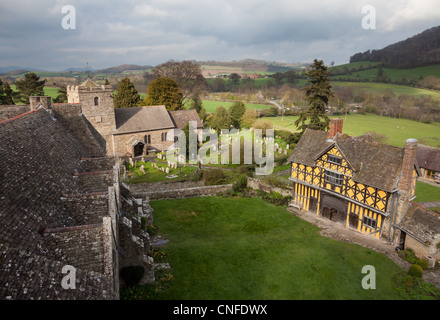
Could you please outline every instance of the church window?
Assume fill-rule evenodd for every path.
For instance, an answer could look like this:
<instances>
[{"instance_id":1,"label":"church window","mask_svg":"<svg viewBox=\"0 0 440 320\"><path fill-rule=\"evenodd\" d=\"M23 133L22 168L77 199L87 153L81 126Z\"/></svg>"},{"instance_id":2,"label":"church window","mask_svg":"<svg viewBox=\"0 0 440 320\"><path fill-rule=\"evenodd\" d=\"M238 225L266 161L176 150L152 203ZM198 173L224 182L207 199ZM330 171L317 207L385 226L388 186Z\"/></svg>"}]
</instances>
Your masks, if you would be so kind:
<instances>
[{"instance_id":1,"label":"church window","mask_svg":"<svg viewBox=\"0 0 440 320\"><path fill-rule=\"evenodd\" d=\"M145 143L147 144L151 144L151 135L145 135Z\"/></svg>"},{"instance_id":2,"label":"church window","mask_svg":"<svg viewBox=\"0 0 440 320\"><path fill-rule=\"evenodd\" d=\"M98 106L99 104L99 99L100 98L96 97L94 99L94 106Z\"/></svg>"},{"instance_id":3,"label":"church window","mask_svg":"<svg viewBox=\"0 0 440 320\"><path fill-rule=\"evenodd\" d=\"M162 142L167 141L167 133L162 133L161 136L161 140Z\"/></svg>"}]
</instances>

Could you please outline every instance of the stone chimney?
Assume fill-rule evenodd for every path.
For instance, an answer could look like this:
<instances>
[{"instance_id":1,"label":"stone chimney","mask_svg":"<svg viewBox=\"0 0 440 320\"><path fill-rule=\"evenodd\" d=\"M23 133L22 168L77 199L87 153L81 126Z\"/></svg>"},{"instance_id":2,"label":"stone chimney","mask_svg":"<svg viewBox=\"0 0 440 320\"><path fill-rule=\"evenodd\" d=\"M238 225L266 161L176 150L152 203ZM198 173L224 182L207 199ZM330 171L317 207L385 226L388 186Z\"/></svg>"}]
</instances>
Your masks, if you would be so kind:
<instances>
[{"instance_id":1,"label":"stone chimney","mask_svg":"<svg viewBox=\"0 0 440 320\"><path fill-rule=\"evenodd\" d=\"M47 109L47 110L51 109L51 97L49 96L31 96L29 97L30 107L31 111L35 110L41 106Z\"/></svg>"},{"instance_id":2,"label":"stone chimney","mask_svg":"<svg viewBox=\"0 0 440 320\"><path fill-rule=\"evenodd\" d=\"M337 119L331 119L329 133L329 139L333 139L337 134L342 134L343 124L343 120L339 118L335 118Z\"/></svg>"},{"instance_id":3,"label":"stone chimney","mask_svg":"<svg viewBox=\"0 0 440 320\"><path fill-rule=\"evenodd\" d=\"M399 185L399 189L403 192L411 192L413 175L414 170L414 166L416 159L416 153L418 142L416 139L408 139L405 144L404 148L404 152L402 164L401 180Z\"/></svg>"}]
</instances>

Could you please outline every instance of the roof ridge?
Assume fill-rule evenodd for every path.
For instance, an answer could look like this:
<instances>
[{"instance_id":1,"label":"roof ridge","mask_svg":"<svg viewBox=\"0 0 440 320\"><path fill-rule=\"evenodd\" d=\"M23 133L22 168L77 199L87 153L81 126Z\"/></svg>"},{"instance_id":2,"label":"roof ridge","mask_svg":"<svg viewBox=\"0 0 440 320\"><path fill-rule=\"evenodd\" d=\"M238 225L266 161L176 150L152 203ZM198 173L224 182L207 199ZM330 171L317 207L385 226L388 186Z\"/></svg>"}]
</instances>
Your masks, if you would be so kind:
<instances>
[{"instance_id":1,"label":"roof ridge","mask_svg":"<svg viewBox=\"0 0 440 320\"><path fill-rule=\"evenodd\" d=\"M0 121L0 125L7 124L19 119L36 112L43 109L44 108L38 108L34 110L32 110L30 111L16 116L2 121Z\"/></svg>"}]
</instances>

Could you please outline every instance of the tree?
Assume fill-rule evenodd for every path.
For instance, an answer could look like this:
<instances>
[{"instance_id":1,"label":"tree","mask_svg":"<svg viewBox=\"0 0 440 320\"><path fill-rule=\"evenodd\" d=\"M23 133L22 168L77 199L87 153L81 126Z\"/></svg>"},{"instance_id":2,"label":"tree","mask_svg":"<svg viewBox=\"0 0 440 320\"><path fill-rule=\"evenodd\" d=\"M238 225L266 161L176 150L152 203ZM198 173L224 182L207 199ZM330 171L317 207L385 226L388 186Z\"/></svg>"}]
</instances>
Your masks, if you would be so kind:
<instances>
[{"instance_id":1,"label":"tree","mask_svg":"<svg viewBox=\"0 0 440 320\"><path fill-rule=\"evenodd\" d=\"M242 128L248 128L252 127L253 123L257 120L258 115L256 109L251 109L247 108L242 118L241 125Z\"/></svg>"},{"instance_id":2,"label":"tree","mask_svg":"<svg viewBox=\"0 0 440 320\"><path fill-rule=\"evenodd\" d=\"M202 74L200 64L193 61L186 60L181 62L170 60L155 67L152 71L152 75L156 78L169 78L174 80L178 85L182 94L180 104L184 105L187 101L195 96L200 96L205 91L207 86L205 79Z\"/></svg>"},{"instance_id":3,"label":"tree","mask_svg":"<svg viewBox=\"0 0 440 320\"><path fill-rule=\"evenodd\" d=\"M212 118L210 121L210 127L220 132L222 128L223 129L229 129L230 127L230 117L228 112L227 109L222 106L218 106L216 109Z\"/></svg>"},{"instance_id":4,"label":"tree","mask_svg":"<svg viewBox=\"0 0 440 320\"><path fill-rule=\"evenodd\" d=\"M58 88L57 93L58 93L57 97L53 99L53 102L56 103L66 103L68 100L67 94L67 90L66 86L61 86L63 87Z\"/></svg>"},{"instance_id":5,"label":"tree","mask_svg":"<svg viewBox=\"0 0 440 320\"><path fill-rule=\"evenodd\" d=\"M239 83L239 79L240 81L241 77L240 75L236 73L231 73L233 74L230 74L229 78L232 82L234 85L238 85Z\"/></svg>"},{"instance_id":6,"label":"tree","mask_svg":"<svg viewBox=\"0 0 440 320\"><path fill-rule=\"evenodd\" d=\"M230 121L233 127L238 129L241 128L241 122L244 114L246 110L246 106L243 102L239 101L236 101L231 105L229 109Z\"/></svg>"},{"instance_id":7,"label":"tree","mask_svg":"<svg viewBox=\"0 0 440 320\"><path fill-rule=\"evenodd\" d=\"M288 84L294 84L296 81L298 77L297 73L293 70L288 70L290 71L285 72L285 78Z\"/></svg>"},{"instance_id":8,"label":"tree","mask_svg":"<svg viewBox=\"0 0 440 320\"><path fill-rule=\"evenodd\" d=\"M306 73L310 85L304 88L306 96L306 101L308 102L309 106L308 110L301 112L299 117L294 123L300 130L299 136L301 136L307 128L315 130L329 130L330 119L325 114L328 103L333 94L331 90L332 87L330 83L330 73L327 69L322 60L315 59L313 64L310 69Z\"/></svg>"},{"instance_id":9,"label":"tree","mask_svg":"<svg viewBox=\"0 0 440 320\"><path fill-rule=\"evenodd\" d=\"M144 104L149 105L164 105L168 111L179 110L183 110L185 109L182 103L182 93L177 82L172 79L168 78L159 78L150 82L147 91L147 96L144 100Z\"/></svg>"},{"instance_id":10,"label":"tree","mask_svg":"<svg viewBox=\"0 0 440 320\"><path fill-rule=\"evenodd\" d=\"M29 103L29 96L44 96L44 87L46 80L41 80L36 74L32 72L33 73L26 73L24 79L15 81L17 92L18 90L17 97L17 101L24 103Z\"/></svg>"},{"instance_id":11,"label":"tree","mask_svg":"<svg viewBox=\"0 0 440 320\"><path fill-rule=\"evenodd\" d=\"M134 85L129 78L123 78L119 84L117 92L114 97L114 108L120 108L137 107L141 101L140 96L137 90Z\"/></svg>"},{"instance_id":12,"label":"tree","mask_svg":"<svg viewBox=\"0 0 440 320\"><path fill-rule=\"evenodd\" d=\"M194 109L196 110L199 115L203 107L203 102L200 98L199 96L194 96L191 101L189 105L189 109Z\"/></svg>"},{"instance_id":13,"label":"tree","mask_svg":"<svg viewBox=\"0 0 440 320\"><path fill-rule=\"evenodd\" d=\"M10 86L8 82L4 82L4 84L0 79L0 105L13 105L15 104L13 98L14 93Z\"/></svg>"}]
</instances>

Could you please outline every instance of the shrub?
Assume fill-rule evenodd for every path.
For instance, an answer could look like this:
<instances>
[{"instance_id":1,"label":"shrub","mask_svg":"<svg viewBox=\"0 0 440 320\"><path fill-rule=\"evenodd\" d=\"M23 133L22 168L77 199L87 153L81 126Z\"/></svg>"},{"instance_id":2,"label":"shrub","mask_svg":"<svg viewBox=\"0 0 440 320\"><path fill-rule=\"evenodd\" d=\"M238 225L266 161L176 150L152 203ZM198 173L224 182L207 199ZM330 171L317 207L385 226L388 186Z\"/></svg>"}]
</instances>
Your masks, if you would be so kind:
<instances>
[{"instance_id":1,"label":"shrub","mask_svg":"<svg viewBox=\"0 0 440 320\"><path fill-rule=\"evenodd\" d=\"M233 187L233 191L235 192L239 192L243 190L247 187L247 176L245 175L241 175L238 179L238 180L234 182Z\"/></svg>"},{"instance_id":2,"label":"shrub","mask_svg":"<svg viewBox=\"0 0 440 320\"><path fill-rule=\"evenodd\" d=\"M158 226L154 225L147 225L146 228L147 231L150 236L153 236L157 234L158 232Z\"/></svg>"},{"instance_id":3,"label":"shrub","mask_svg":"<svg viewBox=\"0 0 440 320\"><path fill-rule=\"evenodd\" d=\"M423 274L423 270L421 266L417 264L412 264L408 271L408 275L410 275L417 278L422 278Z\"/></svg>"},{"instance_id":4,"label":"shrub","mask_svg":"<svg viewBox=\"0 0 440 320\"><path fill-rule=\"evenodd\" d=\"M252 177L255 171L256 165L254 164L247 164L245 165L241 165L238 167L238 171L240 174L244 174L250 177Z\"/></svg>"},{"instance_id":5,"label":"shrub","mask_svg":"<svg viewBox=\"0 0 440 320\"><path fill-rule=\"evenodd\" d=\"M211 170L205 170L202 175L204 183L207 186L217 185L221 185L226 183L226 177L224 173L221 169L213 169Z\"/></svg>"},{"instance_id":6,"label":"shrub","mask_svg":"<svg viewBox=\"0 0 440 320\"><path fill-rule=\"evenodd\" d=\"M288 161L289 155L281 155L281 156L275 159L274 161L276 165L277 166L281 166L283 165Z\"/></svg>"},{"instance_id":7,"label":"shrub","mask_svg":"<svg viewBox=\"0 0 440 320\"><path fill-rule=\"evenodd\" d=\"M264 200L272 204L279 206L288 206L289 202L292 200L292 196L284 196L277 192L273 191L269 193L267 193L261 190L257 190L258 195Z\"/></svg>"},{"instance_id":8,"label":"shrub","mask_svg":"<svg viewBox=\"0 0 440 320\"><path fill-rule=\"evenodd\" d=\"M416 256L415 255L413 250L409 248L408 248L404 250L399 252L399 256L403 259L411 263L412 264L416 264L417 260Z\"/></svg>"},{"instance_id":9,"label":"shrub","mask_svg":"<svg viewBox=\"0 0 440 320\"><path fill-rule=\"evenodd\" d=\"M288 144L290 144L290 145L298 142L297 136L293 133L289 131L285 130L275 130L274 132L276 136L278 136Z\"/></svg>"},{"instance_id":10,"label":"shrub","mask_svg":"<svg viewBox=\"0 0 440 320\"><path fill-rule=\"evenodd\" d=\"M130 266L122 269L120 273L121 278L124 280L127 285L127 286L132 287L136 285L137 285L144 275L144 268L141 266Z\"/></svg>"},{"instance_id":11,"label":"shrub","mask_svg":"<svg viewBox=\"0 0 440 320\"><path fill-rule=\"evenodd\" d=\"M421 266L423 270L425 270L429 269L429 261L427 259L421 258L423 259L418 259L416 263L417 265Z\"/></svg>"}]
</instances>

